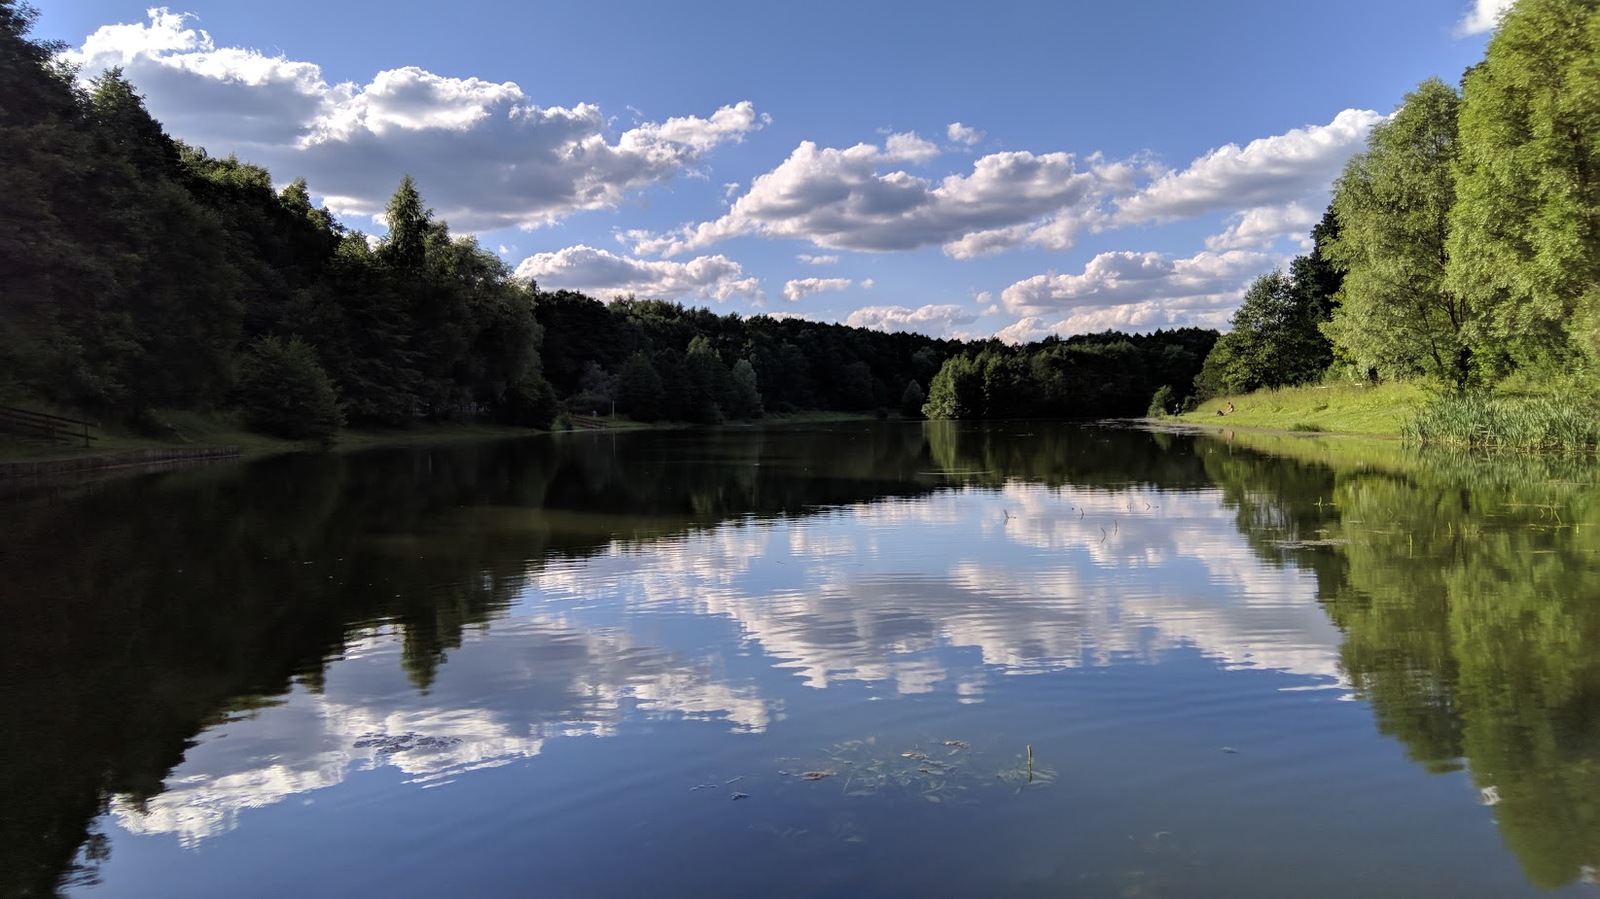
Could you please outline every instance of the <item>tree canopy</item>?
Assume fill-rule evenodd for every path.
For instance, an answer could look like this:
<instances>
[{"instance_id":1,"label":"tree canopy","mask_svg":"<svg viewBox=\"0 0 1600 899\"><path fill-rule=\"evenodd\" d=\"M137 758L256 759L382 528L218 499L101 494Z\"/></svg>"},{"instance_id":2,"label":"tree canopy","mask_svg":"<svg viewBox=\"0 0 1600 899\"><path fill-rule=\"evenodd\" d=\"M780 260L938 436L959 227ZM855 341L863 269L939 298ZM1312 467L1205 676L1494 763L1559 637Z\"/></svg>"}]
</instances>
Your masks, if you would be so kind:
<instances>
[{"instance_id":1,"label":"tree canopy","mask_svg":"<svg viewBox=\"0 0 1600 899\"><path fill-rule=\"evenodd\" d=\"M1343 278L1343 270L1329 255L1330 247L1341 231L1338 221L1330 210L1312 231L1312 251L1293 260L1288 276L1279 270L1257 278L1246 291L1242 304L1230 319L1230 330L1215 341L1194 381L1195 394L1200 398L1308 383L1320 378L1333 360L1332 343L1321 331L1334 307Z\"/></svg>"},{"instance_id":2,"label":"tree canopy","mask_svg":"<svg viewBox=\"0 0 1600 899\"><path fill-rule=\"evenodd\" d=\"M1457 152L1457 121L1460 99L1454 89L1432 78L1408 95L1391 118L1373 127L1365 150L1351 159L1337 184L1333 207L1340 231L1329 247L1329 255L1347 271L1328 330L1342 357L1361 369L1397 378L1422 373L1464 385L1472 374L1469 307L1461 294L1445 285L1450 212L1455 199L1453 165Z\"/></svg>"},{"instance_id":3,"label":"tree canopy","mask_svg":"<svg viewBox=\"0 0 1600 899\"><path fill-rule=\"evenodd\" d=\"M1482 311L1484 338L1502 350L1512 364L1583 358L1600 362L1600 3L1595 0L1521 0L1507 11L1484 57L1465 77L1460 124L1460 152L1454 168L1459 200L1450 211L1448 285Z\"/></svg>"}]
</instances>

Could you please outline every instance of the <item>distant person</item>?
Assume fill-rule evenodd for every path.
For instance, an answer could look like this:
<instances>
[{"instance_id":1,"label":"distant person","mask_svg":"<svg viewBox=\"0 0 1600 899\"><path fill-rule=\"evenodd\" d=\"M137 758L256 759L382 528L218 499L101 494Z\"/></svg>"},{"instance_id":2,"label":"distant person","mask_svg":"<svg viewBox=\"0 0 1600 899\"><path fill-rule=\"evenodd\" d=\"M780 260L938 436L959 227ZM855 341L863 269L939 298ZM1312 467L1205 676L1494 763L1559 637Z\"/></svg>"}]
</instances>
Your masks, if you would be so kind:
<instances>
[{"instance_id":1,"label":"distant person","mask_svg":"<svg viewBox=\"0 0 1600 899\"><path fill-rule=\"evenodd\" d=\"M1226 412L1228 414L1232 414L1235 410L1234 404L1231 401L1227 403Z\"/></svg>"}]
</instances>

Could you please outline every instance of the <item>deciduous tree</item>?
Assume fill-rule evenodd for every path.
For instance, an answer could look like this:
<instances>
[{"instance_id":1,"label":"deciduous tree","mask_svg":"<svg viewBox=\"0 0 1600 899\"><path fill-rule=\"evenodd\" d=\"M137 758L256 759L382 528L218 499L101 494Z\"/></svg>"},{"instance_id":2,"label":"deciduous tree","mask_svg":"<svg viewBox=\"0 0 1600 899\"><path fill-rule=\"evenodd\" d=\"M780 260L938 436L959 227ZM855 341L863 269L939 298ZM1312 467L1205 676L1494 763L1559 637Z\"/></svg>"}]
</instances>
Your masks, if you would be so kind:
<instances>
[{"instance_id":1,"label":"deciduous tree","mask_svg":"<svg viewBox=\"0 0 1600 899\"><path fill-rule=\"evenodd\" d=\"M1453 164L1457 153L1457 119L1460 100L1454 89L1432 78L1407 96L1392 118L1372 128L1365 151L1351 159L1336 186L1333 208L1340 231L1327 250L1332 259L1346 270L1333 318L1325 330L1342 356L1360 368L1393 377L1429 374L1464 387L1475 373L1469 332L1473 314L1464 294L1445 282L1450 212L1455 200Z\"/></svg>"},{"instance_id":2,"label":"deciduous tree","mask_svg":"<svg viewBox=\"0 0 1600 899\"><path fill-rule=\"evenodd\" d=\"M1514 362L1565 358L1575 351L1600 362L1600 0L1520 0L1508 10L1488 46L1485 60L1468 72L1464 84L1460 128L1460 153L1455 167L1458 201L1450 215L1448 288L1483 310L1486 335L1504 346Z\"/></svg>"}]
</instances>

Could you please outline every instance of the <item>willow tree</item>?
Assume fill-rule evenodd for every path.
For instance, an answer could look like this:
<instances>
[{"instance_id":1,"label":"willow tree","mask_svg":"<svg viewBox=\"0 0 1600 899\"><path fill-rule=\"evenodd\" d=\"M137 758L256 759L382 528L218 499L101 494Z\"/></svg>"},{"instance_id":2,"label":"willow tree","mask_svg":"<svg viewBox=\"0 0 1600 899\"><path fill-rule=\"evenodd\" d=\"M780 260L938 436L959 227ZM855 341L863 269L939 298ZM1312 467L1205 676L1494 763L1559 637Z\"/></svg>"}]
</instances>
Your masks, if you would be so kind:
<instances>
[{"instance_id":1,"label":"willow tree","mask_svg":"<svg viewBox=\"0 0 1600 899\"><path fill-rule=\"evenodd\" d=\"M1469 72L1464 83L1456 179L1458 200L1451 216L1449 286L1485 311L1486 335L1506 348L1513 362L1569 358L1576 352L1600 361L1600 0L1521 0L1508 10L1481 63Z\"/></svg>"},{"instance_id":2,"label":"willow tree","mask_svg":"<svg viewBox=\"0 0 1600 899\"><path fill-rule=\"evenodd\" d=\"M1453 163L1457 154L1457 122L1460 99L1454 89L1432 78L1407 95L1393 116L1370 131L1365 152L1353 156L1336 185L1333 209L1339 229L1327 252L1346 272L1331 321L1324 328L1339 356L1361 368L1394 378L1426 373L1465 386L1474 370L1470 338L1471 310L1463 295L1446 284L1450 211L1455 201Z\"/></svg>"}]
</instances>

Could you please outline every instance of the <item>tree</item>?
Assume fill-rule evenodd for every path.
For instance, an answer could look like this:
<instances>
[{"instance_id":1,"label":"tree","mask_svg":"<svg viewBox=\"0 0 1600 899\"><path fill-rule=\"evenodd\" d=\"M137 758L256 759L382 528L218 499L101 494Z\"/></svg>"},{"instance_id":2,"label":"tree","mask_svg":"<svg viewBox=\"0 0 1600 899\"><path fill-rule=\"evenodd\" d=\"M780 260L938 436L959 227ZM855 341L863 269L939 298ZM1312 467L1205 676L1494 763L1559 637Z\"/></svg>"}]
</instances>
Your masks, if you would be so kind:
<instances>
[{"instance_id":1,"label":"tree","mask_svg":"<svg viewBox=\"0 0 1600 899\"><path fill-rule=\"evenodd\" d=\"M1162 385L1152 396L1147 412L1147 417L1164 417L1177 411L1172 389L1170 385Z\"/></svg>"},{"instance_id":2,"label":"tree","mask_svg":"<svg viewBox=\"0 0 1600 899\"><path fill-rule=\"evenodd\" d=\"M149 115L142 98L124 76L121 67L114 67L93 79L89 95L91 110L103 140L122 158L132 163L143 176L169 176L177 171L180 155L178 146L159 123Z\"/></svg>"},{"instance_id":3,"label":"tree","mask_svg":"<svg viewBox=\"0 0 1600 899\"><path fill-rule=\"evenodd\" d=\"M83 304L85 284L106 284L112 281L103 259L80 246L82 217L101 207L93 201L85 160L96 158L79 95L70 75L52 64L60 45L29 40L28 33L38 12L29 5L0 0L0 123L0 222L0 271L4 271L0 305L0 395L31 392L69 404L87 394L110 395L118 389L116 384L106 383L67 320L71 308Z\"/></svg>"},{"instance_id":4,"label":"tree","mask_svg":"<svg viewBox=\"0 0 1600 899\"><path fill-rule=\"evenodd\" d=\"M984 399L983 393L984 379L983 372L971 357L964 354L948 358L930 382L927 401L922 409L923 415L930 420L955 420L979 418L982 414Z\"/></svg>"},{"instance_id":5,"label":"tree","mask_svg":"<svg viewBox=\"0 0 1600 899\"><path fill-rule=\"evenodd\" d=\"M909 419L923 418L922 408L926 400L926 395L922 388L915 379L908 381L901 398L900 409L902 416Z\"/></svg>"},{"instance_id":6,"label":"tree","mask_svg":"<svg viewBox=\"0 0 1600 899\"><path fill-rule=\"evenodd\" d=\"M639 421L648 422L655 421L662 417L665 392L661 378L648 356L641 352L636 352L625 362L616 379L616 397L619 409Z\"/></svg>"},{"instance_id":7,"label":"tree","mask_svg":"<svg viewBox=\"0 0 1600 899\"><path fill-rule=\"evenodd\" d=\"M307 337L313 341L322 362L339 387L348 420L396 425L409 421L420 401L421 380L412 343L414 324L400 282L385 275L363 236L354 232L346 237L311 296L306 299L307 308L302 317Z\"/></svg>"},{"instance_id":8,"label":"tree","mask_svg":"<svg viewBox=\"0 0 1600 899\"><path fill-rule=\"evenodd\" d=\"M729 412L730 417L737 419L752 419L762 416L762 401L757 374L753 365L748 358L740 358L731 369L731 389Z\"/></svg>"},{"instance_id":9,"label":"tree","mask_svg":"<svg viewBox=\"0 0 1600 899\"><path fill-rule=\"evenodd\" d=\"M1312 249L1309 253L1295 257L1290 264L1290 276L1300 303L1308 307L1311 313L1319 322L1328 320L1337 306L1337 295L1343 284L1345 273L1344 267L1330 257L1331 246L1341 233L1338 219L1331 205L1311 233ZM1325 369L1332 360L1331 341L1326 348L1326 359L1318 369Z\"/></svg>"},{"instance_id":10,"label":"tree","mask_svg":"<svg viewBox=\"0 0 1600 899\"><path fill-rule=\"evenodd\" d=\"M1484 331L1506 349L1513 362L1567 358L1575 351L1600 362L1600 88L1600 3L1595 0L1521 0L1507 11L1482 63L1470 70L1464 81L1456 178L1459 199L1450 215L1448 286L1484 311Z\"/></svg>"},{"instance_id":11,"label":"tree","mask_svg":"<svg viewBox=\"0 0 1600 899\"><path fill-rule=\"evenodd\" d=\"M506 423L540 429L548 429L558 414L559 404L556 394L550 383L537 373L530 373L508 389L504 401L499 407L500 419Z\"/></svg>"},{"instance_id":12,"label":"tree","mask_svg":"<svg viewBox=\"0 0 1600 899\"><path fill-rule=\"evenodd\" d=\"M1298 292L1293 281L1280 270L1258 277L1247 290L1242 304L1232 317L1230 331L1219 338L1207 356L1195 385L1202 396L1243 393L1313 381L1321 375L1329 359L1326 341L1319 332L1319 310Z\"/></svg>"},{"instance_id":13,"label":"tree","mask_svg":"<svg viewBox=\"0 0 1600 899\"><path fill-rule=\"evenodd\" d=\"M195 199L180 161L180 148L149 114L140 96L115 68L94 80L87 105L97 151L91 195L105 206L87 222L78 240L103 260L112 282L83 297L68 321L83 338L86 351L108 380L121 383L119 394L97 398L135 413L154 406L207 407L219 402L231 387L245 310L238 298L240 275L228 253L221 217Z\"/></svg>"},{"instance_id":14,"label":"tree","mask_svg":"<svg viewBox=\"0 0 1600 899\"><path fill-rule=\"evenodd\" d=\"M1470 335L1473 314L1465 295L1445 282L1450 215L1455 199L1453 164L1457 154L1457 119L1460 99L1454 90L1437 79L1429 79L1407 96L1392 118L1372 128L1365 151L1351 159L1336 186L1333 207L1339 230L1327 249L1332 260L1346 269L1333 318L1325 329L1340 354L1359 369L1401 379L1421 372L1464 387L1476 373Z\"/></svg>"},{"instance_id":15,"label":"tree","mask_svg":"<svg viewBox=\"0 0 1600 899\"><path fill-rule=\"evenodd\" d=\"M412 176L406 173L385 208L385 223L389 233L383 244L381 256L388 263L403 271L415 273L420 271L425 263L430 232L434 226L431 210L424 205Z\"/></svg>"},{"instance_id":16,"label":"tree","mask_svg":"<svg viewBox=\"0 0 1600 899\"><path fill-rule=\"evenodd\" d=\"M310 346L296 337L286 341L276 337L265 337L255 342L242 360L236 391L238 403L249 426L264 433L295 439L331 440L344 422L333 385Z\"/></svg>"},{"instance_id":17,"label":"tree","mask_svg":"<svg viewBox=\"0 0 1600 899\"><path fill-rule=\"evenodd\" d=\"M684 367L688 382L688 392L685 405L691 419L698 422L716 424L733 415L733 408L738 402L735 397L732 374L706 335L702 334L692 339L684 358Z\"/></svg>"}]
</instances>

